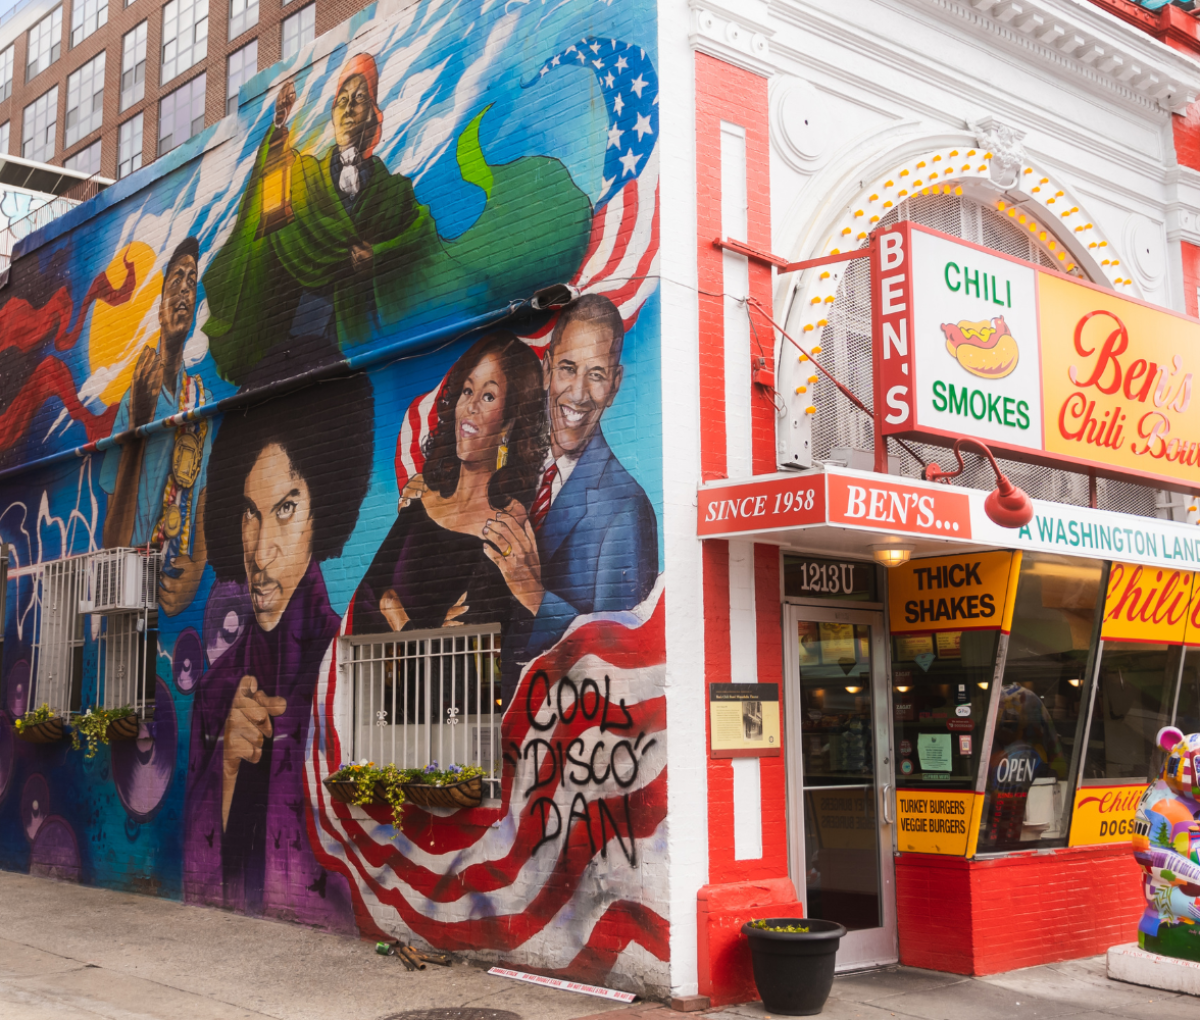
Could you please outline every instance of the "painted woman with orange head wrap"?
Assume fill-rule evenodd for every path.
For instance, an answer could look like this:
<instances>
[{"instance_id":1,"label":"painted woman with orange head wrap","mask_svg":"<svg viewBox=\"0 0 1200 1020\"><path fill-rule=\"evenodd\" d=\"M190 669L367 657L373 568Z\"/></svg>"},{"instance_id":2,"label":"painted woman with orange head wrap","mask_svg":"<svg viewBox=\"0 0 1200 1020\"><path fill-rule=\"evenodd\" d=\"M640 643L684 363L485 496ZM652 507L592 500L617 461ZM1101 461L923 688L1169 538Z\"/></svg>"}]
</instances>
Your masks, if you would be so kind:
<instances>
[{"instance_id":1,"label":"painted woman with orange head wrap","mask_svg":"<svg viewBox=\"0 0 1200 1020\"><path fill-rule=\"evenodd\" d=\"M302 351L306 340L336 341L344 347L368 340L375 324L381 260L419 266L443 255L429 211L417 202L409 178L391 172L373 152L382 136L383 114L377 102L378 70L370 54L352 55L342 70L330 112L335 144L321 156L295 152L290 148L287 121L297 97L291 80L284 81L276 100L273 126L262 144L232 232L203 278L211 316L204 326L217 367L227 379L237 383L271 346L287 341ZM290 176L286 189L279 182L280 167Z\"/></svg>"},{"instance_id":2,"label":"painted woman with orange head wrap","mask_svg":"<svg viewBox=\"0 0 1200 1020\"><path fill-rule=\"evenodd\" d=\"M231 233L203 277L209 312L204 328L215 364L223 377L238 384L271 346L286 344L298 366L304 364L306 349L327 350L333 341L345 352L380 335L450 323L495 310L552 283L569 280L582 261L591 231L592 206L560 160L538 155L524 156L503 165L488 164L481 150L480 126L491 105L484 106L461 131L455 150L464 184L482 189L487 203L473 224L451 241L442 241L428 209L417 201L409 178L391 171L375 152L383 134L384 114L379 105L379 72L372 56L359 52L344 63L329 110L335 144L322 154L299 152L291 147L287 123L297 96L291 80L283 81L276 98L273 124L262 142Z\"/></svg>"}]
</instances>

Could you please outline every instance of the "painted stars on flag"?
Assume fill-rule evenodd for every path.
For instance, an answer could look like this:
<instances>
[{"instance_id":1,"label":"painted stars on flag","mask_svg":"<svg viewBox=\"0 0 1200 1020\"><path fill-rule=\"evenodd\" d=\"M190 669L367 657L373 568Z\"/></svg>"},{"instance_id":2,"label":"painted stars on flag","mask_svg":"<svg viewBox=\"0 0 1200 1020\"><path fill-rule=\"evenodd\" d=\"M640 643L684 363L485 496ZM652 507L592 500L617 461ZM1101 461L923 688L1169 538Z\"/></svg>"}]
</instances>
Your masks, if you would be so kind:
<instances>
[{"instance_id":1,"label":"painted stars on flag","mask_svg":"<svg viewBox=\"0 0 1200 1020\"><path fill-rule=\"evenodd\" d=\"M605 161L597 209L608 201L629 181L637 178L646 164L657 139L659 124L657 75L644 49L615 39L584 38L553 57L542 66L535 81L543 79L556 68L564 66L586 67L594 73L605 97L607 119Z\"/></svg>"}]
</instances>

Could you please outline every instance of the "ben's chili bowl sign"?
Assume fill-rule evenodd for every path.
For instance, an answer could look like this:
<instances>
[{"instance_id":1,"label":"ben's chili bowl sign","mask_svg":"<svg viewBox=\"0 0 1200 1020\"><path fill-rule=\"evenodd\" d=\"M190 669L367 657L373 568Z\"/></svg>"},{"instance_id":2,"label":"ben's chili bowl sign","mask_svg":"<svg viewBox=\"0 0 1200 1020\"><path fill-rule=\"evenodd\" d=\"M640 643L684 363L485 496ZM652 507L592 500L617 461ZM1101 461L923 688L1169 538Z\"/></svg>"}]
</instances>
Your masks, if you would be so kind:
<instances>
[{"instance_id":1,"label":"ben's chili bowl sign","mask_svg":"<svg viewBox=\"0 0 1200 1020\"><path fill-rule=\"evenodd\" d=\"M1181 481L1193 488L1200 487L1200 403L1192 400L1193 376L1200 339L1200 325L1192 320L1081 286L1066 279L1040 273L1043 373L1048 420L1046 424L1046 451L1075 458L1105 460L1119 468Z\"/></svg>"},{"instance_id":2,"label":"ben's chili bowl sign","mask_svg":"<svg viewBox=\"0 0 1200 1020\"><path fill-rule=\"evenodd\" d=\"M904 222L879 236L874 261L875 286L876 400L883 410L883 431L949 442L965 433L1039 462L1094 468L1106 476L1161 483L1200 492L1200 402L1192 401L1193 373L1200 364L1200 322L1117 295L1105 289Z\"/></svg>"},{"instance_id":3,"label":"ben's chili bowl sign","mask_svg":"<svg viewBox=\"0 0 1200 1020\"><path fill-rule=\"evenodd\" d=\"M977 548L1014 549L1049 552L1151 567L1171 572L1200 572L1200 526L1033 499L1034 518L1020 529L1005 528L988 519L985 510L986 491L830 466L820 471L762 476L749 482L711 483L698 491L698 538L828 527L903 535L952 543L968 543ZM1124 606L1144 611L1135 591L1154 592L1155 606L1163 588L1157 575L1144 572L1134 579L1134 588ZM1190 625L1200 645L1200 593L1198 589ZM1133 580L1133 572L1119 575Z\"/></svg>"}]
</instances>

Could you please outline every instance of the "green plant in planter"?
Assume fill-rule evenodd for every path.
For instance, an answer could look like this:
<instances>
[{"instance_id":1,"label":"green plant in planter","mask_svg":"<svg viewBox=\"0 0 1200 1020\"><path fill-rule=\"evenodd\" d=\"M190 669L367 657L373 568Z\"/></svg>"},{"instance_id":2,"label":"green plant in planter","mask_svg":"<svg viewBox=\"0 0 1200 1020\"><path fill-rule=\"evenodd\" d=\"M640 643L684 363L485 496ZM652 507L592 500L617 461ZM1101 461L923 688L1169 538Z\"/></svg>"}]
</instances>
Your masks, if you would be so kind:
<instances>
[{"instance_id":1,"label":"green plant in planter","mask_svg":"<svg viewBox=\"0 0 1200 1020\"><path fill-rule=\"evenodd\" d=\"M94 758L100 745L109 743L107 732L110 723L115 720L134 715L132 708L127 706L109 710L92 705L86 714L77 717L72 721L71 737L72 749L79 750L81 746L80 739L81 735L88 745L85 758L90 759Z\"/></svg>"},{"instance_id":2,"label":"green plant in planter","mask_svg":"<svg viewBox=\"0 0 1200 1020\"><path fill-rule=\"evenodd\" d=\"M751 927L766 931L789 933L809 933L810 929L808 926L793 925L781 926L772 926L768 924L766 919L759 919L750 922Z\"/></svg>"},{"instance_id":3,"label":"green plant in planter","mask_svg":"<svg viewBox=\"0 0 1200 1020\"><path fill-rule=\"evenodd\" d=\"M436 761L424 769L414 768L402 769L393 764L380 767L365 759L356 762L343 763L329 778L329 782L351 782L355 784L354 804L364 806L375 802L379 797L392 808L393 828L399 833L402 826L403 806L406 800L404 786L408 784L422 784L438 786L450 786L485 774L486 770L478 766L464 766L452 765L440 770Z\"/></svg>"},{"instance_id":4,"label":"green plant in planter","mask_svg":"<svg viewBox=\"0 0 1200 1020\"><path fill-rule=\"evenodd\" d=\"M401 827L404 801L403 780L404 771L393 764L379 767L363 758L358 762L345 763L328 779L332 782L352 782L355 786L355 792L351 803L362 806L374 803L379 796L391 807L394 827L398 832Z\"/></svg>"},{"instance_id":5,"label":"green plant in planter","mask_svg":"<svg viewBox=\"0 0 1200 1020\"><path fill-rule=\"evenodd\" d=\"M54 714L47 703L38 708L29 710L14 722L14 727L18 733L22 732L25 728L49 721L54 718Z\"/></svg>"}]
</instances>

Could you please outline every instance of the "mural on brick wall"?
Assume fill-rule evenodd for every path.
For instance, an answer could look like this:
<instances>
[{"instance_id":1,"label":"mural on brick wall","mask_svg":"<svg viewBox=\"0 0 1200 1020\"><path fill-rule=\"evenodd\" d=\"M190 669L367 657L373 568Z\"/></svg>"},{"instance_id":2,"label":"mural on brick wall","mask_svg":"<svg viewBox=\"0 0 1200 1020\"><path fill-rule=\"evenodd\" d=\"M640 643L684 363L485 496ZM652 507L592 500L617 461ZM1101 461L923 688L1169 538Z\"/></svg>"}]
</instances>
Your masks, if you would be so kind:
<instances>
[{"instance_id":1,"label":"mural on brick wall","mask_svg":"<svg viewBox=\"0 0 1200 1020\"><path fill-rule=\"evenodd\" d=\"M10 546L0 734L0 865L147 892L374 937L410 933L440 948L635 988L667 987L666 797L657 200L658 111L653 7L638 0L544 5L449 1L418 3L387 19L370 9L244 85L239 112L27 241L0 299L0 538ZM396 827L390 804L347 804L329 778L354 760L419 768L476 765L482 802L441 806L412 794ZM58 715L108 703L122 682L135 694L136 736L86 752L21 738L11 724L47 700ZM161 554L155 609L133 614L92 612L95 556L127 547Z\"/></svg>"}]
</instances>

